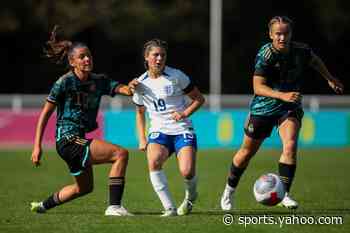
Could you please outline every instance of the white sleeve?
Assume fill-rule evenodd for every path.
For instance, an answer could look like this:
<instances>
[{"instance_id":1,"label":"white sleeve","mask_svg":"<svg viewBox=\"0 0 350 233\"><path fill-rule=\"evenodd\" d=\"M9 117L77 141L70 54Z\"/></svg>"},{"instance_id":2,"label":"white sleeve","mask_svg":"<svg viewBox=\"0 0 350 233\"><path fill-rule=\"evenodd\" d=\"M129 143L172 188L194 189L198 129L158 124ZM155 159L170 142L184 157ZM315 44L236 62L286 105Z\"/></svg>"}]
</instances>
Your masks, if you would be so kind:
<instances>
[{"instance_id":1,"label":"white sleeve","mask_svg":"<svg viewBox=\"0 0 350 233\"><path fill-rule=\"evenodd\" d=\"M143 100L143 98L139 90L136 89L134 94L132 98L132 101L137 105L142 105L142 106L144 105Z\"/></svg>"},{"instance_id":2,"label":"white sleeve","mask_svg":"<svg viewBox=\"0 0 350 233\"><path fill-rule=\"evenodd\" d=\"M186 89L190 84L191 82L190 78L184 73L181 71L179 71L178 74L178 82L181 89L182 90Z\"/></svg>"}]
</instances>

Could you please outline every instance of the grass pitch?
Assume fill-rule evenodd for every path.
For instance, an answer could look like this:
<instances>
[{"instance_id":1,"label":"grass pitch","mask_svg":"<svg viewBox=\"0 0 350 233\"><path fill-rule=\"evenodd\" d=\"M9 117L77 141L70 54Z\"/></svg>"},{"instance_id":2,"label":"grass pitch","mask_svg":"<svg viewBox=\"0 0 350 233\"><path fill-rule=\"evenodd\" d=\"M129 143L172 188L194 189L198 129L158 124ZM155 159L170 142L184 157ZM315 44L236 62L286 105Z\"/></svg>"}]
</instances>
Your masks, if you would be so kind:
<instances>
[{"instance_id":1,"label":"grass pitch","mask_svg":"<svg viewBox=\"0 0 350 233\"><path fill-rule=\"evenodd\" d=\"M293 197L300 203L299 210L291 211L278 207L265 207L256 203L253 196L252 187L255 179L263 173L270 172L277 172L277 162L279 158L279 150L261 150L252 161L241 180L236 195L236 210L229 213L235 218L231 225L223 224L224 213L219 208L220 195L223 190L233 151L221 150L200 151L198 155L197 171L199 179L199 198L194 207L193 214L184 217L160 218L161 204L153 191L149 180L145 155L139 152L131 151L127 177L126 189L124 195L123 204L130 212L135 213L135 217L107 217L103 215L107 204L108 193L107 178L109 165L100 165L94 167L95 185L94 192L85 197L70 202L51 210L45 214L32 213L29 208L29 202L42 200L62 186L71 183L72 179L64 163L53 150L45 151L42 166L34 169L30 161L30 150L0 150L0 232L9 233L33 232L37 233L58 232L94 232L98 233L125 232L139 233L148 232L176 233L193 232L304 232L318 231L317 233L328 232L350 232L350 187L348 179L350 160L350 148L340 149L302 150L299 153L297 173L292 190ZM173 197L179 205L184 195L182 179L179 174L174 155L166 164L165 169ZM324 216L331 217L339 216L342 222L335 224L320 224L319 219ZM272 224L267 222L266 218L278 219L284 217L294 220L288 222ZM244 217L252 224L247 225L243 224Z\"/></svg>"}]
</instances>

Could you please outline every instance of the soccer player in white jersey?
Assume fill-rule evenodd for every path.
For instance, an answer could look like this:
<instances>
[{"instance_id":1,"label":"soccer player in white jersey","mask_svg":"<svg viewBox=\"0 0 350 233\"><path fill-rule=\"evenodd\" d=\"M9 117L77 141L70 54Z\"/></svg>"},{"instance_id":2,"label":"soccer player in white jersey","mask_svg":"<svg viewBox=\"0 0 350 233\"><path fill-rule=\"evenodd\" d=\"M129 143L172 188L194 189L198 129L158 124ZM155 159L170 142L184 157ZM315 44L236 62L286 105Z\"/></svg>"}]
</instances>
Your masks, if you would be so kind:
<instances>
[{"instance_id":1,"label":"soccer player in white jersey","mask_svg":"<svg viewBox=\"0 0 350 233\"><path fill-rule=\"evenodd\" d=\"M205 100L198 88L194 86L189 77L179 70L166 66L167 50L167 42L158 39L154 39L145 43L143 52L147 71L138 78L139 84L136 89L133 100L136 105L136 121L139 139L139 149L147 152L147 157L151 183L161 202L164 208L163 216L168 216L185 215L191 212L193 204L197 197L197 180L195 168L196 162L197 140L191 121L188 117L201 107ZM176 154L179 168L181 174L184 178L185 188L185 198L181 205L177 209L171 197L168 187L166 175L162 169L163 165L173 152ZM150 126L148 139L145 134L146 129L145 116L145 110L148 114L150 119Z\"/></svg>"}]
</instances>

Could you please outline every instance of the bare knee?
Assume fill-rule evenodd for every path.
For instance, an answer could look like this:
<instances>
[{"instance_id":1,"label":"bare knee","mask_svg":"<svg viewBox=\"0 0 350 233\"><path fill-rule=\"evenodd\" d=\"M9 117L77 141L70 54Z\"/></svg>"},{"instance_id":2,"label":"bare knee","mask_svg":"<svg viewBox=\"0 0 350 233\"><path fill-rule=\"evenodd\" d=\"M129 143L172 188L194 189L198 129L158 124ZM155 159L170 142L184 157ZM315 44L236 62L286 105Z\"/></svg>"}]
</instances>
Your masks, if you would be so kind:
<instances>
[{"instance_id":1,"label":"bare knee","mask_svg":"<svg viewBox=\"0 0 350 233\"><path fill-rule=\"evenodd\" d=\"M180 172L182 176L186 179L192 179L194 176L194 172L192 168L190 167L192 166L186 166L188 167L180 168Z\"/></svg>"},{"instance_id":2,"label":"bare knee","mask_svg":"<svg viewBox=\"0 0 350 233\"><path fill-rule=\"evenodd\" d=\"M115 163L117 161L123 163L123 164L127 164L128 162L129 157L129 153L128 150L122 148L122 149L115 150L113 153L115 156L112 157L116 158L114 160Z\"/></svg>"},{"instance_id":3,"label":"bare knee","mask_svg":"<svg viewBox=\"0 0 350 233\"><path fill-rule=\"evenodd\" d=\"M162 160L159 158L154 158L156 159L149 160L148 163L149 169L150 171L154 171L161 170L162 168Z\"/></svg>"},{"instance_id":4,"label":"bare knee","mask_svg":"<svg viewBox=\"0 0 350 233\"><path fill-rule=\"evenodd\" d=\"M149 161L148 166L149 164L149 169L150 171L154 171L161 170L162 168L162 163L160 161L156 160L152 161Z\"/></svg>"}]
</instances>

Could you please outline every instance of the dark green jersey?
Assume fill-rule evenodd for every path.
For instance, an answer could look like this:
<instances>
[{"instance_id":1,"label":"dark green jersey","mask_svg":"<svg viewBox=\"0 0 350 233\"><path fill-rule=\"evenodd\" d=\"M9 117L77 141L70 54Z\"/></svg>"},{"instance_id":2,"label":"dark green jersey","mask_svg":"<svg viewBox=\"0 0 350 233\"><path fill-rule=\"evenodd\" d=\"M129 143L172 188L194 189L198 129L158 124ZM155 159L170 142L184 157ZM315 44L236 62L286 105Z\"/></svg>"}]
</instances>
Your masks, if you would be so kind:
<instances>
[{"instance_id":1,"label":"dark green jersey","mask_svg":"<svg viewBox=\"0 0 350 233\"><path fill-rule=\"evenodd\" d=\"M104 75L91 73L89 77L86 81L82 81L72 72L68 72L68 73L59 78L54 84L46 100L57 105L56 141L58 140L63 136L75 135L84 136L86 132L90 132L98 127L96 120L101 98L104 95L115 96L114 88L119 84L115 81L108 78Z\"/></svg>"},{"instance_id":2,"label":"dark green jersey","mask_svg":"<svg viewBox=\"0 0 350 233\"><path fill-rule=\"evenodd\" d=\"M286 92L295 91L299 92L301 90L302 76L304 70L310 62L312 55L312 50L308 45L301 43L291 42L289 51L286 55L273 48L272 43L265 44L259 51L256 57L255 64L255 70L254 75L258 75L266 78L268 86L275 90ZM286 111L301 107L301 103L297 104L293 103L288 103L274 98L254 95L250 105L250 113L256 115L277 115L284 114Z\"/></svg>"}]
</instances>

